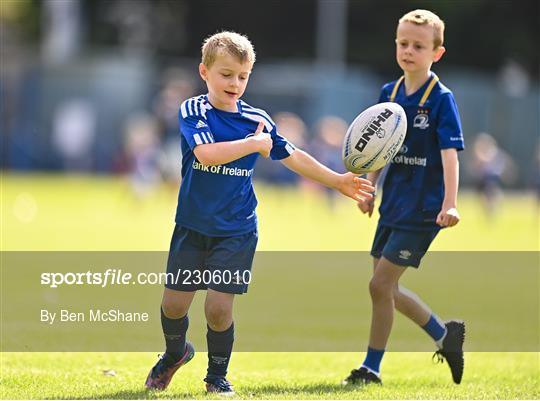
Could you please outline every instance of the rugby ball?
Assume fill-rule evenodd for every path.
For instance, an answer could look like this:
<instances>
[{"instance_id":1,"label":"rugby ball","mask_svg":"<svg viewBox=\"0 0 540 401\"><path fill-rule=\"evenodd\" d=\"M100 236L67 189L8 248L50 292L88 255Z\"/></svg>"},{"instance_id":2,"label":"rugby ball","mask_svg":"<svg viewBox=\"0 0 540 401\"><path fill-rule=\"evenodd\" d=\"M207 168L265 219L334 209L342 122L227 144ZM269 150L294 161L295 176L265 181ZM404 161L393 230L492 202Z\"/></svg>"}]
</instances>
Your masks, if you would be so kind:
<instances>
[{"instance_id":1,"label":"rugby ball","mask_svg":"<svg viewBox=\"0 0 540 401\"><path fill-rule=\"evenodd\" d=\"M405 138L407 129L407 118L404 110L399 104L391 102L384 102L370 107L357 116L348 129L343 142L342 156L345 167L348 171L358 174L379 170L392 160L401 147Z\"/></svg>"}]
</instances>

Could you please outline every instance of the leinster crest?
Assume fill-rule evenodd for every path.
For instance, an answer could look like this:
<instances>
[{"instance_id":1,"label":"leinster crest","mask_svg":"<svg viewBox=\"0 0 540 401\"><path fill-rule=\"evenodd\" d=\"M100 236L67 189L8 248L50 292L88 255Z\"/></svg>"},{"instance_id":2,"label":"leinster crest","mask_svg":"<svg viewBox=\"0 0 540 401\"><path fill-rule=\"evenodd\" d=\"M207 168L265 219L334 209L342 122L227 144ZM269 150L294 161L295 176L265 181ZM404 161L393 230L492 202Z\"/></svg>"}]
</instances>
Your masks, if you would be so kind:
<instances>
[{"instance_id":1,"label":"leinster crest","mask_svg":"<svg viewBox=\"0 0 540 401\"><path fill-rule=\"evenodd\" d=\"M423 130L429 127L429 116L427 113L427 111L419 110L418 114L415 117L413 121L413 127L423 129Z\"/></svg>"}]
</instances>

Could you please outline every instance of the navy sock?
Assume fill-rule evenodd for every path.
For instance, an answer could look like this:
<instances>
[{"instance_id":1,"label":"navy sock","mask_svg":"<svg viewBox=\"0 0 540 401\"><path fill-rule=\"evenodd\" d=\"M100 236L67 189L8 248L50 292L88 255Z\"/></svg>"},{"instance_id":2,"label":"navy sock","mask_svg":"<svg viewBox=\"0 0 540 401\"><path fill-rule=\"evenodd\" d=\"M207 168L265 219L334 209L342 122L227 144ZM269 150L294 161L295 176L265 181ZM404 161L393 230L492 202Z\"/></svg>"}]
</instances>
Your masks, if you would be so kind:
<instances>
[{"instance_id":1,"label":"navy sock","mask_svg":"<svg viewBox=\"0 0 540 401\"><path fill-rule=\"evenodd\" d=\"M208 325L207 337L208 353L208 364L207 377L211 378L214 377L225 377L227 373L227 370L231 355L234 341L234 322L228 329L222 332L213 331Z\"/></svg>"},{"instance_id":2,"label":"navy sock","mask_svg":"<svg viewBox=\"0 0 540 401\"><path fill-rule=\"evenodd\" d=\"M161 320L166 346L166 353L176 360L180 360L184 353L186 344L186 334L189 324L189 320L188 315L178 319L171 319L167 317L161 308Z\"/></svg>"},{"instance_id":3,"label":"navy sock","mask_svg":"<svg viewBox=\"0 0 540 401\"><path fill-rule=\"evenodd\" d=\"M446 328L444 324L432 313L429 320L422 328L432 337L434 341L438 342L445 336L446 332Z\"/></svg>"},{"instance_id":4,"label":"navy sock","mask_svg":"<svg viewBox=\"0 0 540 401\"><path fill-rule=\"evenodd\" d=\"M367 368L378 375L380 370L380 364L384 354L386 350L379 350L368 347L367 354L362 366Z\"/></svg>"}]
</instances>

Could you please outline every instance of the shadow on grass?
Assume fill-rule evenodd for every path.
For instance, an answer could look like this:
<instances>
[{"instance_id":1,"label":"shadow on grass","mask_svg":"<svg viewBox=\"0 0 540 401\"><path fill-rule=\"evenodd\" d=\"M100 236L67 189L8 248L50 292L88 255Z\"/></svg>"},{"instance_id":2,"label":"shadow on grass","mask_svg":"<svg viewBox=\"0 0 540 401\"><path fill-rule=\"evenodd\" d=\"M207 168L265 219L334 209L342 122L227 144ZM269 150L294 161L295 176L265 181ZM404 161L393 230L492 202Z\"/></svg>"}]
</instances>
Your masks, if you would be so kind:
<instances>
[{"instance_id":1,"label":"shadow on grass","mask_svg":"<svg viewBox=\"0 0 540 401\"><path fill-rule=\"evenodd\" d=\"M345 393L353 391L362 390L362 387L343 386L339 384L318 384L317 383L304 385L298 384L275 385L249 386L242 386L238 394L240 396L247 396L260 398L264 398L271 394L280 395L291 395L298 394L307 395L311 394L316 395L328 395L340 393Z\"/></svg>"},{"instance_id":2,"label":"shadow on grass","mask_svg":"<svg viewBox=\"0 0 540 401\"><path fill-rule=\"evenodd\" d=\"M264 399L271 395L279 397L280 395L284 396L297 394L304 398L307 395L333 395L335 399L336 394L362 390L362 387L344 387L338 384L321 384L301 385L293 384L285 385L281 384L279 385L274 385L242 386L238 388L235 398ZM207 394L202 391L190 392L181 392L168 390L163 392L148 391L142 389L138 390L123 390L115 392L110 392L94 395L92 399L194 399L198 398L209 399L224 399L218 395ZM64 395L47 397L49 399L65 399ZM88 399L88 396L82 397L68 397L75 400L82 399Z\"/></svg>"},{"instance_id":3,"label":"shadow on grass","mask_svg":"<svg viewBox=\"0 0 540 401\"><path fill-rule=\"evenodd\" d=\"M115 392L106 392L99 394L94 394L91 399L97 400L106 399L166 399L164 400L173 399L192 399L198 395L200 396L204 394L204 393L197 394L188 392L181 392L165 391L161 392L153 391L148 391L144 389L139 389L137 390L123 390ZM69 399L78 400L89 399L88 395L86 396L69 396ZM46 399L66 399L66 395L52 395Z\"/></svg>"}]
</instances>

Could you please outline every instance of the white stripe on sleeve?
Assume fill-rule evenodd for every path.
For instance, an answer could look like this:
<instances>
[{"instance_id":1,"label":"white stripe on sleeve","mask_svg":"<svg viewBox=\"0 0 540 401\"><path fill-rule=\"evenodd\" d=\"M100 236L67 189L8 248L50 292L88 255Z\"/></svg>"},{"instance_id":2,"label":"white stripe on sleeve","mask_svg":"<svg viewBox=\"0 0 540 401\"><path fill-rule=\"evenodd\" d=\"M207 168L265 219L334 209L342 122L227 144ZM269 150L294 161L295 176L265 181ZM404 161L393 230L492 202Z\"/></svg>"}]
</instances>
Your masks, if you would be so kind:
<instances>
[{"instance_id":1,"label":"white stripe on sleeve","mask_svg":"<svg viewBox=\"0 0 540 401\"><path fill-rule=\"evenodd\" d=\"M286 151L290 154L289 155L293 153L295 151L295 147L293 146L289 143L288 142L285 146Z\"/></svg>"},{"instance_id":2,"label":"white stripe on sleeve","mask_svg":"<svg viewBox=\"0 0 540 401\"><path fill-rule=\"evenodd\" d=\"M186 104L187 101L183 101L185 102L182 102L181 107L181 114L183 118L186 118L187 117Z\"/></svg>"},{"instance_id":3,"label":"white stripe on sleeve","mask_svg":"<svg viewBox=\"0 0 540 401\"><path fill-rule=\"evenodd\" d=\"M194 134L193 137L195 141L195 142L197 145L201 145L203 144L203 140L202 142L200 135L199 137L199 134Z\"/></svg>"},{"instance_id":4,"label":"white stripe on sleeve","mask_svg":"<svg viewBox=\"0 0 540 401\"><path fill-rule=\"evenodd\" d=\"M272 131L273 127L267 119L260 115L256 114L254 114L242 113L242 116L256 122L263 122L264 125L268 133Z\"/></svg>"},{"instance_id":5,"label":"white stripe on sleeve","mask_svg":"<svg viewBox=\"0 0 540 401\"><path fill-rule=\"evenodd\" d=\"M244 116L253 116L255 115L264 118L265 124L269 133L271 130L275 127L275 123L266 115L260 113L252 110L244 110L242 114Z\"/></svg>"},{"instance_id":6,"label":"white stripe on sleeve","mask_svg":"<svg viewBox=\"0 0 540 401\"><path fill-rule=\"evenodd\" d=\"M197 99L197 100L193 102L193 105L194 113L197 116L201 115L200 114L200 99Z\"/></svg>"},{"instance_id":7,"label":"white stripe on sleeve","mask_svg":"<svg viewBox=\"0 0 540 401\"><path fill-rule=\"evenodd\" d=\"M244 107L244 111L251 113L254 113L262 115L266 118L271 122L273 122L272 118L271 118L269 114L262 109L256 108L251 106L246 103L243 103Z\"/></svg>"}]
</instances>

